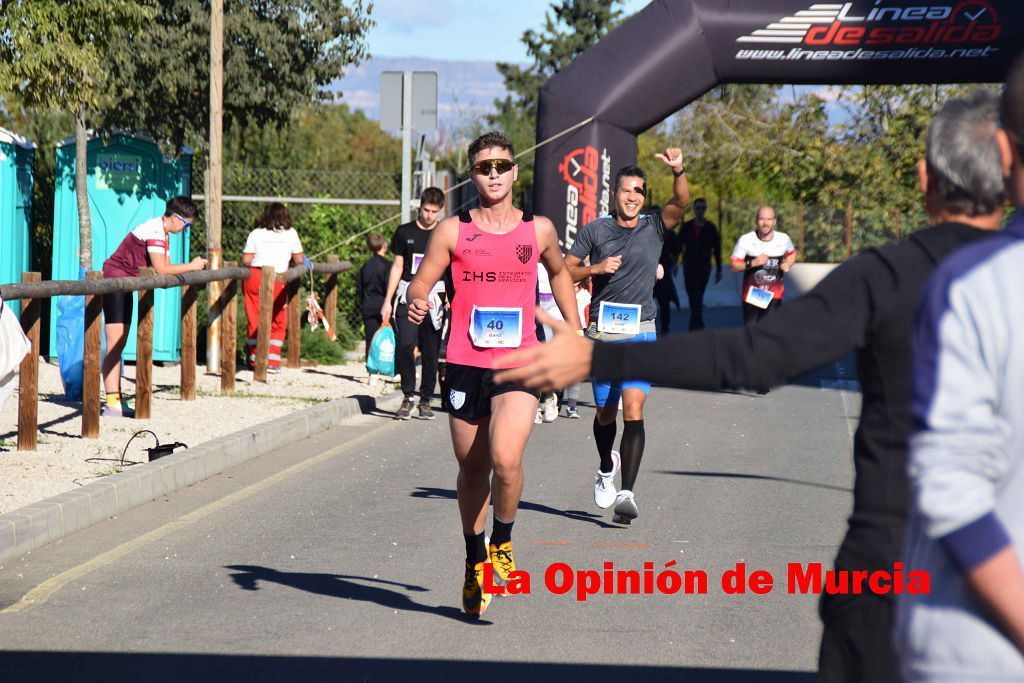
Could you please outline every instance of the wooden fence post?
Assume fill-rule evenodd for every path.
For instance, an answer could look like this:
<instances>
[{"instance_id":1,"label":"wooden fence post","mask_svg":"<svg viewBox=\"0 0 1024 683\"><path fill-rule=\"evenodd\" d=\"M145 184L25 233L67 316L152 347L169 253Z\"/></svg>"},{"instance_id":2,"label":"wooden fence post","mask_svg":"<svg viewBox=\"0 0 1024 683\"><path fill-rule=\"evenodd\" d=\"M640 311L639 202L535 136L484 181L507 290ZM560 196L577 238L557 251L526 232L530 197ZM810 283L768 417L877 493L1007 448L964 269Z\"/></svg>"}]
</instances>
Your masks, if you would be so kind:
<instances>
[{"instance_id":1,"label":"wooden fence post","mask_svg":"<svg viewBox=\"0 0 1024 683\"><path fill-rule=\"evenodd\" d=\"M100 398L100 381L102 372L101 353L101 328L103 295L85 295L84 349L82 393L82 437L88 439L99 439ZM91 271L86 274L86 280L103 280L103 272Z\"/></svg>"},{"instance_id":2,"label":"wooden fence post","mask_svg":"<svg viewBox=\"0 0 1024 683\"><path fill-rule=\"evenodd\" d=\"M19 380L18 451L35 451L37 447L38 415L38 369L41 307L38 299L21 299L21 321L23 330L30 341L30 349L21 362ZM21 281L25 283L39 282L42 278L40 272L23 272Z\"/></svg>"},{"instance_id":3,"label":"wooden fence post","mask_svg":"<svg viewBox=\"0 0 1024 683\"><path fill-rule=\"evenodd\" d=\"M804 204L801 200L798 205L798 218L799 240L799 248L798 257L800 261L805 261L805 229Z\"/></svg>"},{"instance_id":4,"label":"wooden fence post","mask_svg":"<svg viewBox=\"0 0 1024 683\"><path fill-rule=\"evenodd\" d=\"M270 348L270 329L272 322L272 311L276 274L273 266L263 266L261 273L260 296L260 307L257 336L256 355L254 366L254 381L267 382L268 355Z\"/></svg>"},{"instance_id":5,"label":"wooden fence post","mask_svg":"<svg viewBox=\"0 0 1024 683\"><path fill-rule=\"evenodd\" d=\"M231 279L226 282L222 289L220 301L221 337L221 392L227 394L235 392L235 377L237 346L237 295L239 280ZM233 268L237 266L237 262L226 262L224 267Z\"/></svg>"},{"instance_id":6,"label":"wooden fence post","mask_svg":"<svg viewBox=\"0 0 1024 683\"><path fill-rule=\"evenodd\" d=\"M845 222L846 228L846 256L848 260L852 255L852 236L853 232L852 217L853 210L852 205L852 201L849 201L847 206Z\"/></svg>"},{"instance_id":7,"label":"wooden fence post","mask_svg":"<svg viewBox=\"0 0 1024 683\"><path fill-rule=\"evenodd\" d=\"M326 284L326 293L324 305L325 316L332 333L337 334L336 320L337 316L338 282L338 273L331 273L328 278ZM334 264L339 262L339 256L330 254L327 258L327 263Z\"/></svg>"},{"instance_id":8,"label":"wooden fence post","mask_svg":"<svg viewBox=\"0 0 1024 683\"><path fill-rule=\"evenodd\" d=\"M193 401L196 397L195 379L196 375L196 310L197 288L193 286L183 286L181 304L182 308L181 331L182 342L180 396L182 401Z\"/></svg>"},{"instance_id":9,"label":"wooden fence post","mask_svg":"<svg viewBox=\"0 0 1024 683\"><path fill-rule=\"evenodd\" d=\"M149 419L151 415L153 346L154 318L154 289L138 290L138 300L136 370L136 382L135 415L136 419ZM156 271L152 268L140 268L139 275L144 277L153 276Z\"/></svg>"},{"instance_id":10,"label":"wooden fence post","mask_svg":"<svg viewBox=\"0 0 1024 683\"><path fill-rule=\"evenodd\" d=\"M298 278L286 284L287 290L287 306L288 310L287 317L287 341L288 347L287 368L300 368L301 340L301 326L299 293L300 289L300 279Z\"/></svg>"}]
</instances>

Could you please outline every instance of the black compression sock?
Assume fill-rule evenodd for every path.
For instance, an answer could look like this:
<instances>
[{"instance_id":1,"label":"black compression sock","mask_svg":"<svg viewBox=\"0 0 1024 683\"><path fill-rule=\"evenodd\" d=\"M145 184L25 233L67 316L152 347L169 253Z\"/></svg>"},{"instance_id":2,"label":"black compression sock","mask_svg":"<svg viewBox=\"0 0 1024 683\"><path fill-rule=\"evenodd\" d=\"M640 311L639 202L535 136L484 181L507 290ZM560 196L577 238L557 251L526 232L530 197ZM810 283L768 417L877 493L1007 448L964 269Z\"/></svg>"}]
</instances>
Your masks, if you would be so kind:
<instances>
[{"instance_id":1,"label":"black compression sock","mask_svg":"<svg viewBox=\"0 0 1024 683\"><path fill-rule=\"evenodd\" d=\"M622 489L632 491L639 471L645 445L645 437L644 420L625 420L623 434L620 446L622 474Z\"/></svg>"},{"instance_id":2,"label":"black compression sock","mask_svg":"<svg viewBox=\"0 0 1024 683\"><path fill-rule=\"evenodd\" d=\"M487 557L487 553L485 545L485 536L483 530L478 534L464 532L464 537L466 549L466 559L468 563L475 564L486 561Z\"/></svg>"},{"instance_id":3,"label":"black compression sock","mask_svg":"<svg viewBox=\"0 0 1024 683\"><path fill-rule=\"evenodd\" d=\"M515 521L505 522L495 516L490 542L492 545L499 546L504 543L510 542L512 529Z\"/></svg>"},{"instance_id":4,"label":"black compression sock","mask_svg":"<svg viewBox=\"0 0 1024 683\"><path fill-rule=\"evenodd\" d=\"M614 420L610 423L606 425L601 425L596 414L593 424L593 432L600 459L600 464L599 468L601 472L608 473L612 471L614 465L611 456L611 451L613 447L617 429L617 424Z\"/></svg>"}]
</instances>

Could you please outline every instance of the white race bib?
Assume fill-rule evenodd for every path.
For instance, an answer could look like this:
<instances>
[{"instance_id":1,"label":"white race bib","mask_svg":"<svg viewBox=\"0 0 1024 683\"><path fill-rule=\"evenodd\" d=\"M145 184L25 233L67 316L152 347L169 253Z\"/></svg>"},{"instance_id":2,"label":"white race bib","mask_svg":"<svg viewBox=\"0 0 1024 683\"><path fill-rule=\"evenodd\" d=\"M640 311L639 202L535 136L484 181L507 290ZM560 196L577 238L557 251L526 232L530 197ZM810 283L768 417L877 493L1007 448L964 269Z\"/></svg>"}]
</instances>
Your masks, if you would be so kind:
<instances>
[{"instance_id":1,"label":"white race bib","mask_svg":"<svg viewBox=\"0 0 1024 683\"><path fill-rule=\"evenodd\" d=\"M474 346L482 348L516 348L521 345L522 337L522 308L480 307L474 305L471 316L469 331Z\"/></svg>"},{"instance_id":2,"label":"white race bib","mask_svg":"<svg viewBox=\"0 0 1024 683\"><path fill-rule=\"evenodd\" d=\"M745 298L745 302L762 309L767 309L773 299L773 293L767 290L759 289L755 287L750 287Z\"/></svg>"},{"instance_id":3,"label":"white race bib","mask_svg":"<svg viewBox=\"0 0 1024 683\"><path fill-rule=\"evenodd\" d=\"M607 301L601 301L599 306L598 331L605 333L636 335L640 333L640 320L642 305L621 304Z\"/></svg>"},{"instance_id":4,"label":"white race bib","mask_svg":"<svg viewBox=\"0 0 1024 683\"><path fill-rule=\"evenodd\" d=\"M424 254L419 254L415 253L412 255L411 274L415 275L417 272L420 265L424 258Z\"/></svg>"}]
</instances>

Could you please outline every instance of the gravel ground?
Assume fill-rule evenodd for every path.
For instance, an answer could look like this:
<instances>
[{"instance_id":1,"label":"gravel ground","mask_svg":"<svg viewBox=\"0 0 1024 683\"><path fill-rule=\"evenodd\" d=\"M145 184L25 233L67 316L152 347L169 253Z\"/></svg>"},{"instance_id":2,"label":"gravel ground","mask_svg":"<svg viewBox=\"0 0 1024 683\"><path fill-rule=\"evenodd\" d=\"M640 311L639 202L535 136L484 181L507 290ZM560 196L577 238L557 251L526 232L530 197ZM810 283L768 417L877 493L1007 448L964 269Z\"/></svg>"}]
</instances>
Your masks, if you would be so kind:
<instances>
[{"instance_id":1,"label":"gravel ground","mask_svg":"<svg viewBox=\"0 0 1024 683\"><path fill-rule=\"evenodd\" d=\"M251 371L241 370L236 375L237 392L229 397L220 394L220 376L200 374L205 368L197 368L197 400L189 402L179 400L180 370L179 366L153 367L154 393L149 420L101 418L99 440L81 439L81 404L65 401L58 366L39 362L38 449L34 452L17 451L17 393L9 399L0 414L0 514L73 489L116 471L126 445L134 433L145 428L154 432L161 443L183 442L191 446L323 402L354 395L379 395L390 392L392 385L377 378L371 384L362 361L340 366L323 366L281 370L279 374L270 374L267 384L254 382ZM154 436L143 433L133 441L124 456L126 462L146 462L148 455L144 449L154 446ZM135 365L126 365L122 391L134 404Z\"/></svg>"}]
</instances>

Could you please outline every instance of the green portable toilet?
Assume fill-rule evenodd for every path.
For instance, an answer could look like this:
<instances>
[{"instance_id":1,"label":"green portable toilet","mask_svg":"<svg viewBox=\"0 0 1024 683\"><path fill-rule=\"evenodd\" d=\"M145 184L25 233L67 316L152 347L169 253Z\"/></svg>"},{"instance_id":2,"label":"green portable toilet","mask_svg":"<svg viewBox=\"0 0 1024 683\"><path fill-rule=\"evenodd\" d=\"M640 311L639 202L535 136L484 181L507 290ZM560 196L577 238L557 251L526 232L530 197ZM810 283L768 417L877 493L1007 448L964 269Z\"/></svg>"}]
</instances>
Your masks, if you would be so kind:
<instances>
[{"instance_id":1,"label":"green portable toilet","mask_svg":"<svg viewBox=\"0 0 1024 683\"><path fill-rule=\"evenodd\" d=\"M22 273L31 269L31 223L33 180L34 144L12 132L0 127L0 284L20 282ZM14 310L20 313L20 300L11 303Z\"/></svg>"},{"instance_id":2,"label":"green portable toilet","mask_svg":"<svg viewBox=\"0 0 1024 683\"><path fill-rule=\"evenodd\" d=\"M106 145L97 137L89 139L87 149L87 182L92 230L92 248L91 269L98 271L128 233L145 220L164 214L167 200L178 195L190 196L192 150L186 148L179 159L166 158L151 139L138 135L117 134ZM73 136L56 147L53 253L53 280L80 278L78 208L75 190L75 144ZM180 321L180 288L155 291L153 358L159 361L179 361L181 346ZM169 236L169 258L174 264L189 260L189 231ZM138 301L136 293L132 324L123 356L125 360L135 360ZM51 300L50 355L56 357L57 298Z\"/></svg>"}]
</instances>

